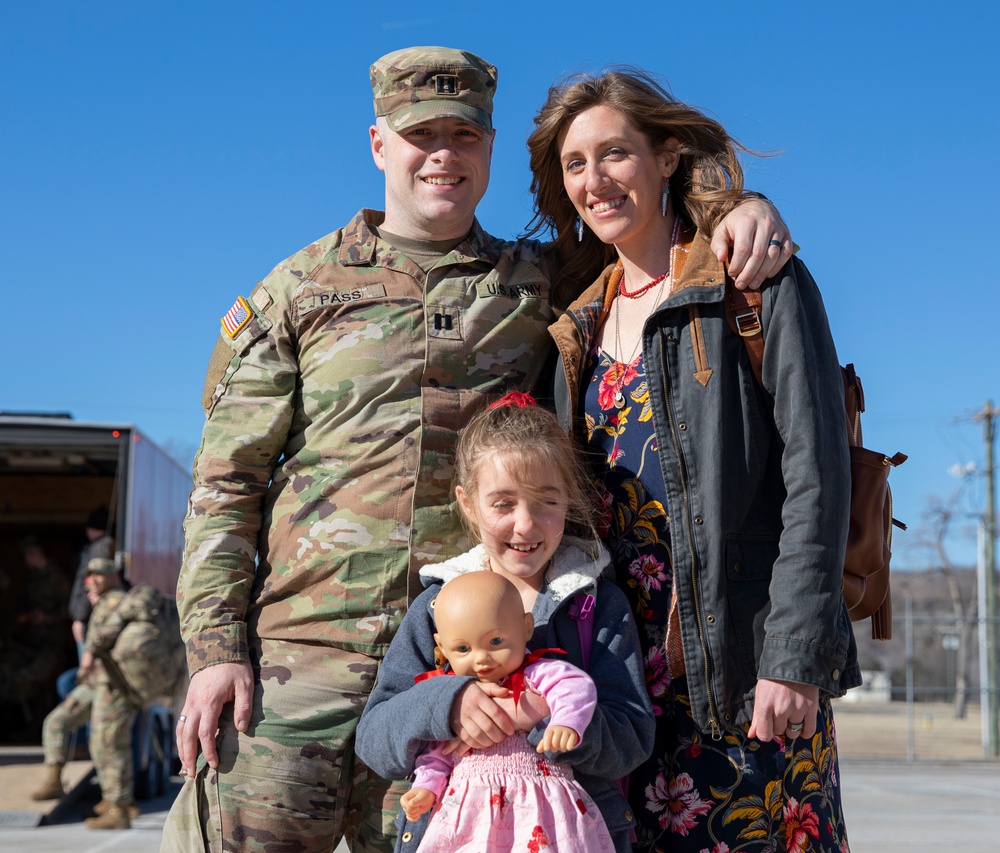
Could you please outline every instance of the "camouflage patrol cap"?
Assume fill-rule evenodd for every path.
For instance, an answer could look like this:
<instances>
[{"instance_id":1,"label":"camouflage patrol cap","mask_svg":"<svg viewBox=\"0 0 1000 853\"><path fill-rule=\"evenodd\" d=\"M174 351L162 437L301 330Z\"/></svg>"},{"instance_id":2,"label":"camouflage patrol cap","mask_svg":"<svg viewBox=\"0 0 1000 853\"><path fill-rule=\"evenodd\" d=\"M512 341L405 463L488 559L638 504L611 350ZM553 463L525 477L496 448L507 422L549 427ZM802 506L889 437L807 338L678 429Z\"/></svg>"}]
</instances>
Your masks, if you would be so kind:
<instances>
[{"instance_id":1,"label":"camouflage patrol cap","mask_svg":"<svg viewBox=\"0 0 1000 853\"><path fill-rule=\"evenodd\" d=\"M113 560L105 558L94 558L88 561L86 574L97 574L110 575L117 574L118 570Z\"/></svg>"},{"instance_id":2,"label":"camouflage patrol cap","mask_svg":"<svg viewBox=\"0 0 1000 853\"><path fill-rule=\"evenodd\" d=\"M397 132L431 119L449 117L460 119L490 131L492 127L493 98L497 82L497 69L473 53L450 48L432 46L407 48L390 53L377 60L370 69L376 117L385 117L391 129Z\"/></svg>"}]
</instances>

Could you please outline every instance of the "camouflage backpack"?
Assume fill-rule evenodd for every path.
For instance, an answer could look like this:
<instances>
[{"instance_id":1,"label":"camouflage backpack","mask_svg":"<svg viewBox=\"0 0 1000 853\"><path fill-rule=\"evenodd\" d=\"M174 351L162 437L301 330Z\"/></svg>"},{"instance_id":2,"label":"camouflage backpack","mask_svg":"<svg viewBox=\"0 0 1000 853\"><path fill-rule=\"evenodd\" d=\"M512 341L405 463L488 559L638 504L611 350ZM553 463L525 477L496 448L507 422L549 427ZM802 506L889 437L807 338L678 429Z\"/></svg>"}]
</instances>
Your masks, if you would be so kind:
<instances>
[{"instance_id":1,"label":"camouflage backpack","mask_svg":"<svg viewBox=\"0 0 1000 853\"><path fill-rule=\"evenodd\" d=\"M160 697L171 697L181 688L186 672L185 648L181 637L176 602L153 587L145 584L131 588L124 596L118 607L119 615L126 623L111 652L111 657L129 692L137 704L145 705ZM111 667L108 667L112 680L117 681Z\"/></svg>"}]
</instances>

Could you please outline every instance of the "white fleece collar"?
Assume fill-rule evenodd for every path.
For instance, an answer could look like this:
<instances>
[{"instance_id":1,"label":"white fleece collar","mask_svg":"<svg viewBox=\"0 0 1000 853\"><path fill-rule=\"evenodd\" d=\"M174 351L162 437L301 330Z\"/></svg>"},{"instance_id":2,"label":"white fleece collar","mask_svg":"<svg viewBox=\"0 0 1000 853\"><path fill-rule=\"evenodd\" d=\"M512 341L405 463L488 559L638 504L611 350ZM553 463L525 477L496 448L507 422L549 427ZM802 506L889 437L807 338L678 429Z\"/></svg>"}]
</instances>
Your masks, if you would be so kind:
<instances>
[{"instance_id":1,"label":"white fleece collar","mask_svg":"<svg viewBox=\"0 0 1000 853\"><path fill-rule=\"evenodd\" d=\"M611 559L609 553L602 543L592 540L584 540L572 537L565 537L555 553L546 574L545 579L548 596L555 602L562 601L580 590L590 586L599 578ZM443 562L424 566L420 571L420 577L425 586L438 581L444 583L460 575L475 571L489 570L489 559L484 547L480 544L469 551Z\"/></svg>"}]
</instances>

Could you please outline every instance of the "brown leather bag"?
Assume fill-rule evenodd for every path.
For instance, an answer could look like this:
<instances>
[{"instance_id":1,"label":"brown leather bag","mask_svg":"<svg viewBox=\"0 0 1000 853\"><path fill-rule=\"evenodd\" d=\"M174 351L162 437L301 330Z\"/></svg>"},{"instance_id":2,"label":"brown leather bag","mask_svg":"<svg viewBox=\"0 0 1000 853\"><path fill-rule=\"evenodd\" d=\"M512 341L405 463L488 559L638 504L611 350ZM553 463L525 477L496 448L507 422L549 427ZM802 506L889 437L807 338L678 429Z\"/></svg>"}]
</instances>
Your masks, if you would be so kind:
<instances>
[{"instance_id":1,"label":"brown leather bag","mask_svg":"<svg viewBox=\"0 0 1000 853\"><path fill-rule=\"evenodd\" d=\"M852 621L860 621L870 617L872 639L891 640L892 611L889 568L891 557L892 529L894 525L905 530L907 526L892 517L892 497L888 479L890 471L908 458L900 452L891 457L863 447L860 414L865 411L864 391L853 364L841 368L843 382L851 471L851 493L850 524L844 564L843 593ZM725 305L727 320L732 330L743 338L753 371L761 387L764 344L760 315L761 295L759 291L739 291L727 277Z\"/></svg>"}]
</instances>

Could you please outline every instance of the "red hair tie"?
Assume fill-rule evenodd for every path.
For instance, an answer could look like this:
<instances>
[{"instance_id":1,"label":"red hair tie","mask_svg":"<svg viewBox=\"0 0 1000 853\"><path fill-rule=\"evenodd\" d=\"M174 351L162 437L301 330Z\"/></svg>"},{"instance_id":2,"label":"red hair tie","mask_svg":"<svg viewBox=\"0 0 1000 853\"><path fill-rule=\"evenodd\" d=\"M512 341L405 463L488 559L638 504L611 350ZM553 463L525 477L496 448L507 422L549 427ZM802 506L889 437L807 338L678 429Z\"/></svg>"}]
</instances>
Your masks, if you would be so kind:
<instances>
[{"instance_id":1,"label":"red hair tie","mask_svg":"<svg viewBox=\"0 0 1000 853\"><path fill-rule=\"evenodd\" d=\"M522 392L509 392L501 398L488 406L489 410L503 406L520 407L532 407L537 405L536 401L530 394Z\"/></svg>"}]
</instances>

